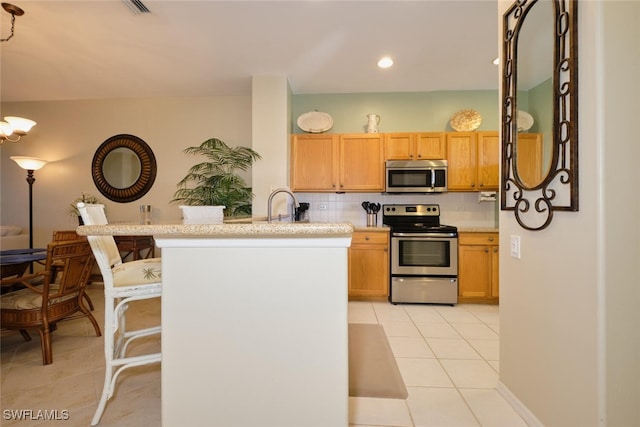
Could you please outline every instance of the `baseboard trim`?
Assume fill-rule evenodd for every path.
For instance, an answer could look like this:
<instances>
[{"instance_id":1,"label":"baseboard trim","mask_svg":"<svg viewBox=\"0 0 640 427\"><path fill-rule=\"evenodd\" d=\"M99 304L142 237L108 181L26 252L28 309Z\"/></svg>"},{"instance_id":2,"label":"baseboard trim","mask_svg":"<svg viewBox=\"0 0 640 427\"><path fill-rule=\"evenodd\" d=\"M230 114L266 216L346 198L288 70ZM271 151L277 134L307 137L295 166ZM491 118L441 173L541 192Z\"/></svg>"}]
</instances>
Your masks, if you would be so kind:
<instances>
[{"instance_id":1,"label":"baseboard trim","mask_svg":"<svg viewBox=\"0 0 640 427\"><path fill-rule=\"evenodd\" d=\"M544 424L521 402L509 389L506 385L499 380L496 387L497 391L523 419L529 427L544 427Z\"/></svg>"}]
</instances>

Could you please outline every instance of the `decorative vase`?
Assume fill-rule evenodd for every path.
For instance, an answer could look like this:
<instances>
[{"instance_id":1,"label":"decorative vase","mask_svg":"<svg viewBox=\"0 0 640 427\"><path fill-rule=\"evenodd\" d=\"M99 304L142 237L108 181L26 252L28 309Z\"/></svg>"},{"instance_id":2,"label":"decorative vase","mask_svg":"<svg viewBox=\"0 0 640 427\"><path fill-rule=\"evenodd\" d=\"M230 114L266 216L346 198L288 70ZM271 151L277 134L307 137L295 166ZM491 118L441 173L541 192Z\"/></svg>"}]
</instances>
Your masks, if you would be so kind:
<instances>
[{"instance_id":1,"label":"decorative vase","mask_svg":"<svg viewBox=\"0 0 640 427\"><path fill-rule=\"evenodd\" d=\"M378 133L378 127L380 120L380 116L372 113L367 115L368 120L367 133Z\"/></svg>"}]
</instances>

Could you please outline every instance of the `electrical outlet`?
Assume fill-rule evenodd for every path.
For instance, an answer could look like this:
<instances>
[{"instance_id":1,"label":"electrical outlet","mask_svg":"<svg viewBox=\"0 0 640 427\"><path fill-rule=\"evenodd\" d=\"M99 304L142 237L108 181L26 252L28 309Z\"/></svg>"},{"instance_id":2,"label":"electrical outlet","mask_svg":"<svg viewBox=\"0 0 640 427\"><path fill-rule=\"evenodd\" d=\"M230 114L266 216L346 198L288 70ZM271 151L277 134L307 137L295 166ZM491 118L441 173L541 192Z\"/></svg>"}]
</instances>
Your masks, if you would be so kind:
<instances>
[{"instance_id":1,"label":"electrical outlet","mask_svg":"<svg viewBox=\"0 0 640 427\"><path fill-rule=\"evenodd\" d=\"M318 210L327 210L327 204L323 203L319 203L321 204L318 204Z\"/></svg>"},{"instance_id":2,"label":"electrical outlet","mask_svg":"<svg viewBox=\"0 0 640 427\"><path fill-rule=\"evenodd\" d=\"M510 251L511 257L518 259L522 258L521 257L521 243L520 236L518 235L511 235L510 238Z\"/></svg>"}]
</instances>

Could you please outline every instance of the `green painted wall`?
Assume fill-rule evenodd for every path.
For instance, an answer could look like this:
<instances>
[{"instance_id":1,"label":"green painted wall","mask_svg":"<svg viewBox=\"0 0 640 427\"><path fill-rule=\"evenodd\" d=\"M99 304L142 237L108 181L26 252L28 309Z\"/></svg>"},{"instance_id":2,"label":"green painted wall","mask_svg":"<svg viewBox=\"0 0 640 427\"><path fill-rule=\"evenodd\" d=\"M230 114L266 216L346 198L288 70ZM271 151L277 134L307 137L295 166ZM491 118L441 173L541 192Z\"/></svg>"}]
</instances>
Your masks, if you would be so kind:
<instances>
[{"instance_id":1,"label":"green painted wall","mask_svg":"<svg viewBox=\"0 0 640 427\"><path fill-rule=\"evenodd\" d=\"M299 115L311 111L321 111L331 115L335 124L329 133L359 133L366 132L368 114L374 113L380 115L379 132L452 131L448 121L454 113L462 109L475 109L482 115L482 122L478 130L498 130L499 122L499 106L498 91L490 90L480 90L478 91L448 91L409 93L331 94L318 95L304 94L292 96L292 133L305 133L295 124Z\"/></svg>"}]
</instances>

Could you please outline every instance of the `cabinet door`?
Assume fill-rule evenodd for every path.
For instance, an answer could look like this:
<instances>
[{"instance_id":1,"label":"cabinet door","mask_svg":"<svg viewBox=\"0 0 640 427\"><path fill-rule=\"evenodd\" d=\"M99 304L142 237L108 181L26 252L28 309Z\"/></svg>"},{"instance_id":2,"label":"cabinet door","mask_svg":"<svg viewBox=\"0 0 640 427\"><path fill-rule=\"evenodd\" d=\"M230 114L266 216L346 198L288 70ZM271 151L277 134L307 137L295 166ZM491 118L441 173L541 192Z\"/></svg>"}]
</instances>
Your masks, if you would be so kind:
<instances>
[{"instance_id":1,"label":"cabinet door","mask_svg":"<svg viewBox=\"0 0 640 427\"><path fill-rule=\"evenodd\" d=\"M389 284L389 268L388 233L375 232L371 233L356 232L353 234L352 245L349 250L349 296L387 297Z\"/></svg>"},{"instance_id":2,"label":"cabinet door","mask_svg":"<svg viewBox=\"0 0 640 427\"><path fill-rule=\"evenodd\" d=\"M448 164L448 189L451 191L479 191L476 184L477 174L477 151L476 134L472 132L452 132L447 134L447 140L446 144Z\"/></svg>"},{"instance_id":3,"label":"cabinet door","mask_svg":"<svg viewBox=\"0 0 640 427\"><path fill-rule=\"evenodd\" d=\"M533 187L537 185L542 181L542 177L546 175L547 169L543 167L543 135L536 133L519 133L517 136L516 147L517 145L517 173L523 183L529 187Z\"/></svg>"},{"instance_id":4,"label":"cabinet door","mask_svg":"<svg viewBox=\"0 0 640 427\"><path fill-rule=\"evenodd\" d=\"M500 247L496 246L491 247L492 255L492 270L491 289L491 293L492 297L499 297L499 248Z\"/></svg>"},{"instance_id":5,"label":"cabinet door","mask_svg":"<svg viewBox=\"0 0 640 427\"><path fill-rule=\"evenodd\" d=\"M459 245L459 303L498 303L499 297L499 233L474 233L461 232L458 239Z\"/></svg>"},{"instance_id":6,"label":"cabinet door","mask_svg":"<svg viewBox=\"0 0 640 427\"><path fill-rule=\"evenodd\" d=\"M420 133L416 135L415 151L416 153L415 157L419 160L426 159L445 159L446 155L446 138L445 133L439 132L431 132L429 133Z\"/></svg>"},{"instance_id":7,"label":"cabinet door","mask_svg":"<svg viewBox=\"0 0 640 427\"><path fill-rule=\"evenodd\" d=\"M291 187L293 191L337 191L337 171L338 135L322 135L296 135L292 136L291 154L291 169L290 173Z\"/></svg>"},{"instance_id":8,"label":"cabinet door","mask_svg":"<svg viewBox=\"0 0 640 427\"><path fill-rule=\"evenodd\" d=\"M491 281L492 277L491 273L491 253L488 246L474 245L459 245L459 297L487 298L491 296Z\"/></svg>"},{"instance_id":9,"label":"cabinet door","mask_svg":"<svg viewBox=\"0 0 640 427\"><path fill-rule=\"evenodd\" d=\"M388 133L384 134L385 148L385 160L410 160L414 158L415 134L407 133Z\"/></svg>"},{"instance_id":10,"label":"cabinet door","mask_svg":"<svg viewBox=\"0 0 640 427\"><path fill-rule=\"evenodd\" d=\"M353 190L367 192L379 192L384 191L384 149L383 136L380 134L353 134L349 135L340 135L339 191Z\"/></svg>"},{"instance_id":11,"label":"cabinet door","mask_svg":"<svg viewBox=\"0 0 640 427\"><path fill-rule=\"evenodd\" d=\"M499 139L498 132L478 132L477 136L478 156L478 190L485 191L498 190L499 176Z\"/></svg>"}]
</instances>

